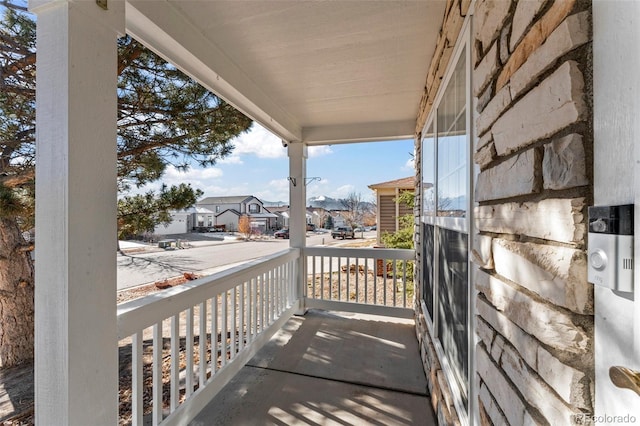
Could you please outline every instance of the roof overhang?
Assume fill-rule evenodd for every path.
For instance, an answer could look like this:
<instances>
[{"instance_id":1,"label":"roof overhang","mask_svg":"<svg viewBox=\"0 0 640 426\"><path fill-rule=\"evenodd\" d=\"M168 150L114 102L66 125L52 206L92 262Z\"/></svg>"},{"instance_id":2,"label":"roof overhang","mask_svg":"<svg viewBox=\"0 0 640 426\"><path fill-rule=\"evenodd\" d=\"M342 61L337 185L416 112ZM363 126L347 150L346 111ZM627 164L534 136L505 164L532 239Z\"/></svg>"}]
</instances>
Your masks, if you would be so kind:
<instances>
[{"instance_id":1,"label":"roof overhang","mask_svg":"<svg viewBox=\"0 0 640 426\"><path fill-rule=\"evenodd\" d=\"M413 137L420 101L445 10L446 0L281 1L250 0L246 1L128 0L126 6L127 32L285 141L305 141L309 145L361 141L404 139Z\"/></svg>"}]
</instances>

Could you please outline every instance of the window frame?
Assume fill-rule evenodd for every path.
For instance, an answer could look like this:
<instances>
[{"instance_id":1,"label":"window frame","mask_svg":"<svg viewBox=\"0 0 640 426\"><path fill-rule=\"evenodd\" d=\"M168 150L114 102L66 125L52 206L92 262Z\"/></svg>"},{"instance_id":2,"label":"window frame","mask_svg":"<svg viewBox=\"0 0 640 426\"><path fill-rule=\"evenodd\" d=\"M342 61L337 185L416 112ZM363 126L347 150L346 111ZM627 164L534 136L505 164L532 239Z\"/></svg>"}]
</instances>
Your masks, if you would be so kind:
<instances>
[{"instance_id":1,"label":"window frame","mask_svg":"<svg viewBox=\"0 0 640 426\"><path fill-rule=\"evenodd\" d=\"M476 334L474 301L476 294L473 282L473 273L475 269L470 256L473 243L474 223L473 213L474 201L474 179L478 172L478 168L473 161L473 150L475 138L473 123L475 113L472 89L472 48L470 18L465 20L437 94L422 131L421 148L420 190L421 194L420 217L420 237L424 244L425 233L424 225L433 225L433 258L437 264L441 255L438 242L440 229L454 231L466 234L468 243L467 263L467 371L465 395L462 394L463 389L457 386L456 374L448 358L438 335L438 322L440 274L439 267L433 266L432 287L432 303L431 310L433 318L429 315L424 296L420 297L421 308L439 360L451 389L454 405L462 423L469 423L471 418L477 418L475 401L477 397L476 382L474 370ZM466 150L467 159L466 170L466 217L452 217L438 216L438 137L439 133L437 116L438 110L459 60L464 57L466 62L464 68L466 96L465 100ZM433 139L433 164L434 182L425 182L424 176L425 159L424 143L427 138ZM425 183L433 184L435 206L432 212L425 212ZM421 283L420 289L424 289L425 285ZM421 276L425 272L422 265Z\"/></svg>"}]
</instances>

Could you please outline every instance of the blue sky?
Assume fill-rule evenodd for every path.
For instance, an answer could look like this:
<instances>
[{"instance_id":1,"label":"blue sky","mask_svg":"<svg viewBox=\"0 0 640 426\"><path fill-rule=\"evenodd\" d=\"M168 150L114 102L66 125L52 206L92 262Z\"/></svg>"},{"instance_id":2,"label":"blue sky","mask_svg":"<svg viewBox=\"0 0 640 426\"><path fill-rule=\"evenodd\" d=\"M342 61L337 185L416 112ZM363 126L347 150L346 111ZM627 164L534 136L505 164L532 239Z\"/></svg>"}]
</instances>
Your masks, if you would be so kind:
<instances>
[{"instance_id":1,"label":"blue sky","mask_svg":"<svg viewBox=\"0 0 640 426\"><path fill-rule=\"evenodd\" d=\"M280 140L263 128L254 123L252 129L234 140L235 149L232 155L218 162L215 166L206 168L192 168L186 172L180 172L173 168L168 169L161 181L167 184L191 183L193 187L203 190L206 196L253 195L264 201L288 201L289 184L287 180L288 172L287 150L282 145ZM319 181L310 182L307 187L307 198L322 195L334 198L343 198L351 192L360 193L364 201L373 201L373 193L367 185L414 175L412 154L414 149L413 140L333 145L329 146L310 147L307 163L307 177L320 177ZM160 182L140 188L137 192L143 192L149 189L158 189Z\"/></svg>"}]
</instances>

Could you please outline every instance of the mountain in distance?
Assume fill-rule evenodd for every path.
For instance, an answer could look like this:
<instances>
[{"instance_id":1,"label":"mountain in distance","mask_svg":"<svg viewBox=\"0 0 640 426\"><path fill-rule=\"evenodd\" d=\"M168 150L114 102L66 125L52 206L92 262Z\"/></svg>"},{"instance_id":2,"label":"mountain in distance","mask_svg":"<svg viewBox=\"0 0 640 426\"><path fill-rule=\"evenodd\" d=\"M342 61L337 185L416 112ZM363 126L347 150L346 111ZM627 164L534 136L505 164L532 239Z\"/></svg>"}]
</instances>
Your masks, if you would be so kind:
<instances>
[{"instance_id":1,"label":"mountain in distance","mask_svg":"<svg viewBox=\"0 0 640 426\"><path fill-rule=\"evenodd\" d=\"M337 199L322 195L320 196L307 198L306 207L323 208L329 210L344 210L345 208L340 199ZM290 204L288 202L280 201L272 202L274 201L263 201L263 205L268 208L268 207L272 207L287 206ZM372 203L364 201L361 204L364 209L370 209L374 207Z\"/></svg>"},{"instance_id":2,"label":"mountain in distance","mask_svg":"<svg viewBox=\"0 0 640 426\"><path fill-rule=\"evenodd\" d=\"M282 201L263 201L264 208L265 207L275 207L288 206L289 204L288 202Z\"/></svg>"}]
</instances>

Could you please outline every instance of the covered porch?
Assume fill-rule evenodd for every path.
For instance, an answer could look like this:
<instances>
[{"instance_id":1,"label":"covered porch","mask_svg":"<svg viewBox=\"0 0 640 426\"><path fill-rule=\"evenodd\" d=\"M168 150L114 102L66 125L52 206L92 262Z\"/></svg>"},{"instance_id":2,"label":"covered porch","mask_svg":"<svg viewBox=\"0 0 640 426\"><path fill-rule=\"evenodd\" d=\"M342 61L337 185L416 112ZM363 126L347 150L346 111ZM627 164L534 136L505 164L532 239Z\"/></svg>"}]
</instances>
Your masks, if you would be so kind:
<instances>
[{"instance_id":1,"label":"covered porch","mask_svg":"<svg viewBox=\"0 0 640 426\"><path fill-rule=\"evenodd\" d=\"M420 379L420 355L414 330L408 341L395 331L399 317L406 337L414 316L413 250L305 248L306 164L308 146L414 138L429 63L433 56L447 2L298 2L66 1L32 0L29 7L38 17L38 116L36 292L36 422L44 424L54 418L61 424L146 424L212 424L202 420L220 398L227 399L247 374L245 369L262 368L273 374L294 374L305 392L317 392L328 403L348 403L335 392L321 393L315 381L338 383L361 395L359 408L317 411L313 414L340 423L343 413L350 419L393 419L403 424L434 422L424 376ZM281 172L290 182L290 250L157 294L116 306L116 167L116 73L116 37L128 33L281 138L289 157L289 169ZM347 355L325 358L313 348L319 337L347 350ZM302 342L299 353L286 346L278 357L271 352L294 327L301 327L287 339ZM121 369L131 369L130 394L118 397L118 379ZM375 320L314 311L311 317L295 317L310 309L385 316ZM309 354L319 356L315 371L297 371L296 356L306 361ZM380 322L382 336L369 335L359 325ZM369 342L368 353L349 352L359 338ZM319 318L336 322L330 329L312 325ZM122 404L130 405L130 417L118 419ZM372 365L375 352L391 359ZM403 375L413 371L416 381L410 385ZM360 360L365 369L347 363ZM264 360L272 356L278 367Z\"/></svg>"}]
</instances>

